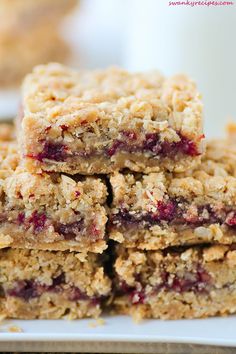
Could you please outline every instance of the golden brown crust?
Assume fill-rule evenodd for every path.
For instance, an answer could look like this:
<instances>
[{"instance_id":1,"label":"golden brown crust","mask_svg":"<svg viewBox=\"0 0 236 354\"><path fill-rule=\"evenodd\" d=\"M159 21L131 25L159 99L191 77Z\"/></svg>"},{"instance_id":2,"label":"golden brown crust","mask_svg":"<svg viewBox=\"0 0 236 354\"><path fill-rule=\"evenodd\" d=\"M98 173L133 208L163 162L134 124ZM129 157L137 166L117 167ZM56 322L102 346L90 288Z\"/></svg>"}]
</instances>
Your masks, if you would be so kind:
<instances>
[{"instance_id":1,"label":"golden brown crust","mask_svg":"<svg viewBox=\"0 0 236 354\"><path fill-rule=\"evenodd\" d=\"M20 138L24 154L27 158L27 168L35 171L46 170L53 170L70 173L107 173L127 167L139 171L143 171L166 169L180 171L191 168L201 161L197 153L202 154L202 107L199 95L193 82L186 77L181 75L166 79L156 72L141 74L132 74L120 69L112 68L101 71L84 71L76 72L58 64L50 64L43 66L39 66L34 69L33 73L27 76L23 85L23 107L22 134ZM147 138L147 134L158 134L158 139L169 144L176 144L180 142L182 135L194 144L194 156L189 156L181 153L171 157L154 156L144 151L129 153L130 146L141 146ZM44 146L45 141L51 143L56 147L61 143L65 151L66 158L62 155L55 160L54 156L45 153ZM129 146L120 150L114 147L121 138L123 146L127 140L123 135L131 132ZM99 165L96 164L97 159L101 159ZM136 141L132 142L134 136Z\"/></svg>"}]
</instances>

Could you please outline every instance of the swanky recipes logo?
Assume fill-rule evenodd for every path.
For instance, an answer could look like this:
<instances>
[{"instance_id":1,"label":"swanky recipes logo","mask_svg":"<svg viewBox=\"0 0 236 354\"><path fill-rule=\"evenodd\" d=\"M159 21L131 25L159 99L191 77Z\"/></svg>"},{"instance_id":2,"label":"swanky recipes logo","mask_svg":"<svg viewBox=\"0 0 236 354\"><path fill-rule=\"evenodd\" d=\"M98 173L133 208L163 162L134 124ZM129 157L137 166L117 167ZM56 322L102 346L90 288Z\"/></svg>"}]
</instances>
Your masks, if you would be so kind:
<instances>
[{"instance_id":1,"label":"swanky recipes logo","mask_svg":"<svg viewBox=\"0 0 236 354\"><path fill-rule=\"evenodd\" d=\"M198 7L202 6L209 7L228 6L232 6L234 5L234 1L212 1L208 0L202 1L195 1L187 0L185 1L169 1L169 6L181 6Z\"/></svg>"}]
</instances>

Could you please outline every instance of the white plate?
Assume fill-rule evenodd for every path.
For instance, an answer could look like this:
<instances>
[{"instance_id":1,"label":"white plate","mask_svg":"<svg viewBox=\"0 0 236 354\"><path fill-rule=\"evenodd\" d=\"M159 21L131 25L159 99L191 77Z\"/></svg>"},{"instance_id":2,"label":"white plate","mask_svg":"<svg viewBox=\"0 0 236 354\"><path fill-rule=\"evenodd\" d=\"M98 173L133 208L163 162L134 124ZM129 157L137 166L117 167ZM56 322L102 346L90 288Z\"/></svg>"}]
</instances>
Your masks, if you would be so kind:
<instances>
[{"instance_id":1,"label":"white plate","mask_svg":"<svg viewBox=\"0 0 236 354\"><path fill-rule=\"evenodd\" d=\"M205 345L236 347L236 316L196 320L167 321L151 320L146 320L136 325L131 318L123 316L115 316L113 317L104 317L105 325L99 325L97 321L91 319L87 320L69 321L63 320L7 321L1 325L0 342L0 350L16 351L23 350L30 350L34 351L41 350L53 350L57 351L76 350L82 352L97 350L100 352L134 352L138 353L143 351L153 353L163 349L164 342L170 350L170 343L177 343L174 348L180 347L184 348L191 344L191 348L192 352L194 347L192 344ZM22 333L11 333L7 331L13 324L20 327L23 331Z\"/></svg>"}]
</instances>

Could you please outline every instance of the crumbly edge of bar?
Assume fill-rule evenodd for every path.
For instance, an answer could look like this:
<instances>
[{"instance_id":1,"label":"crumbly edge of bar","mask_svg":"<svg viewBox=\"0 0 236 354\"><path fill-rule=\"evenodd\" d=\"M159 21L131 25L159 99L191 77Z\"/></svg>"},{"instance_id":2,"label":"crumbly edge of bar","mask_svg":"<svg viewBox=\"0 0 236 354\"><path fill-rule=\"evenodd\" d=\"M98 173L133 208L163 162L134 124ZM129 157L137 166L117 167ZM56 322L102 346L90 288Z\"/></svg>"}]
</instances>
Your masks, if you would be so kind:
<instances>
[{"instance_id":1,"label":"crumbly edge of bar","mask_svg":"<svg viewBox=\"0 0 236 354\"><path fill-rule=\"evenodd\" d=\"M227 289L220 289L215 291L212 296L200 295L196 295L192 293L186 293L182 294L170 293L165 292L158 296L149 299L148 304L132 305L126 296L117 297L114 301L114 309L113 313L120 314L130 315L138 322L146 318L151 318L167 320L189 319L198 318L205 318L213 316L224 316L236 313L236 303L235 299L236 295L236 290L230 291Z\"/></svg>"},{"instance_id":2,"label":"crumbly edge of bar","mask_svg":"<svg viewBox=\"0 0 236 354\"><path fill-rule=\"evenodd\" d=\"M163 251L141 251L133 249L129 249L119 246L117 249L117 258L114 266L115 270L115 291L114 306L119 312L132 314L137 319L149 317L167 319L176 319L185 318L204 317L216 315L223 315L229 313L235 313L236 309L235 292L236 294L236 252L234 247L219 245L212 246L180 247L167 249ZM225 299L224 303L221 299Z\"/></svg>"},{"instance_id":3,"label":"crumbly edge of bar","mask_svg":"<svg viewBox=\"0 0 236 354\"><path fill-rule=\"evenodd\" d=\"M99 304L92 306L91 305L90 301L71 301L67 300L59 294L48 294L48 293L36 298L32 299L27 302L21 299L7 296L9 297L0 300L0 315L1 315L7 318L24 319L67 319L71 320L90 317L96 318L100 315L102 310Z\"/></svg>"},{"instance_id":4,"label":"crumbly edge of bar","mask_svg":"<svg viewBox=\"0 0 236 354\"><path fill-rule=\"evenodd\" d=\"M150 276L161 269L160 266L164 265L166 270L171 274L177 273L180 274L184 274L185 268L191 270L198 264L208 271L214 278L214 285L219 286L223 284L227 284L227 279L230 284L229 278L234 281L236 277L236 254L235 245L214 245L208 246L204 245L192 247L171 247L161 251L141 251L141 250L125 248L119 245L117 248L117 257L115 265L115 269L118 275L122 277L129 285L135 284L135 278L138 273L144 275L146 280L150 281ZM231 270L228 273L228 280L225 274L219 272L218 269ZM154 276L153 281L157 280Z\"/></svg>"},{"instance_id":5,"label":"crumbly edge of bar","mask_svg":"<svg viewBox=\"0 0 236 354\"><path fill-rule=\"evenodd\" d=\"M0 279L0 283L6 286L8 284L17 280L29 280L34 279L45 285L49 286L53 284L53 279L59 276L63 273L65 274L65 284L72 284L84 292L89 296L96 294L105 295L110 291L110 280L105 276L100 256L93 254L85 254L73 252L48 251L44 251L21 249L13 249L9 248L0 251L0 266L1 270Z\"/></svg>"},{"instance_id":6,"label":"crumbly edge of bar","mask_svg":"<svg viewBox=\"0 0 236 354\"><path fill-rule=\"evenodd\" d=\"M109 239L113 240L128 248L137 248L143 250L160 250L168 247L175 246L215 243L218 244L228 245L236 243L236 234L234 230L225 226L221 226L218 224L211 224L208 226L199 226L194 228L188 227L183 228L179 227L179 229L175 227L162 227L158 225L153 226L146 229L137 229L139 228L127 229L111 228L108 232Z\"/></svg>"},{"instance_id":7,"label":"crumbly edge of bar","mask_svg":"<svg viewBox=\"0 0 236 354\"><path fill-rule=\"evenodd\" d=\"M16 249L27 249L55 251L69 251L80 252L85 254L90 252L102 254L107 248L107 241L106 237L102 237L98 239L94 239L88 235L85 237L82 236L76 240L74 239L67 240L62 238L58 233L53 233L49 234L47 231L33 236L32 232L22 231L24 230L19 231L19 226L9 224L9 227L0 227L0 249L6 248L10 247Z\"/></svg>"},{"instance_id":8,"label":"crumbly edge of bar","mask_svg":"<svg viewBox=\"0 0 236 354\"><path fill-rule=\"evenodd\" d=\"M161 160L151 158L141 154L118 153L111 159L104 156L97 156L88 158L86 157L78 157L65 161L56 162L48 159L41 161L34 159L25 157L24 159L26 168L32 173L41 173L42 171L51 172L56 171L71 174L71 175L76 174L88 175L97 174L109 174L120 171L126 168L132 171L146 173L157 172L165 170L169 171L182 172L188 169L191 169L200 164L201 156L190 157L186 156L178 161L173 161L173 159L167 157Z\"/></svg>"}]
</instances>

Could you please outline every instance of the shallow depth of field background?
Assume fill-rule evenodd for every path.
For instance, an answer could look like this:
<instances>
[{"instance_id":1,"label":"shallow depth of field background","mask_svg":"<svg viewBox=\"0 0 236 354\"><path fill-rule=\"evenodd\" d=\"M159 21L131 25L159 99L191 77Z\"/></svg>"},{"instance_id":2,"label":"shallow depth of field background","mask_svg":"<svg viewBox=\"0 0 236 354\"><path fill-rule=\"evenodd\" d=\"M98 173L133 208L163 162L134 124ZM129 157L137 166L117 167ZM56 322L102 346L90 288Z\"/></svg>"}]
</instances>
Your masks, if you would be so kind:
<instances>
[{"instance_id":1,"label":"shallow depth of field background","mask_svg":"<svg viewBox=\"0 0 236 354\"><path fill-rule=\"evenodd\" d=\"M180 6L169 6L169 0L80 0L77 8L70 14L61 27L62 36L68 41L74 54L69 61L69 65L81 68L103 68L110 65L118 65L133 71L158 69L166 75L183 72L191 76L197 83L202 94L205 108L205 129L208 136L219 136L223 134L224 126L228 121L236 121L236 46L235 42L236 28L236 3L231 6L200 7ZM17 107L19 100L19 88L3 88L0 93L0 119L10 118L16 114Z\"/></svg>"}]
</instances>

